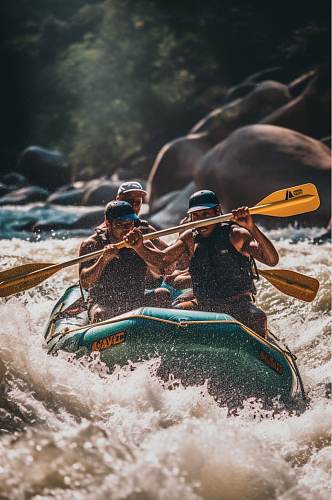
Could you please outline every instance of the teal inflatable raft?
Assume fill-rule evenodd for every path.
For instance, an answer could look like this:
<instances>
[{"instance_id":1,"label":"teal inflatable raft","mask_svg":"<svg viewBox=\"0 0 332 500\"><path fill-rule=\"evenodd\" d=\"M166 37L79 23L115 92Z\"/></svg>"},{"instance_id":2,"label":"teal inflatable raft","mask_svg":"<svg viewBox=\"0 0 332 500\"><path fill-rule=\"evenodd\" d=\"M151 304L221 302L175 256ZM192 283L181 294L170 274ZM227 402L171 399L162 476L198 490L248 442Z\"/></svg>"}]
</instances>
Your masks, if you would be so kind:
<instances>
[{"instance_id":1,"label":"teal inflatable raft","mask_svg":"<svg viewBox=\"0 0 332 500\"><path fill-rule=\"evenodd\" d=\"M80 289L77 285L68 289L54 307L45 335L45 340L48 352L53 354L60 350L77 353L78 357L98 350L102 360L111 368L116 365L125 366L129 360L134 363L157 357L161 360L158 375L166 381L171 374L185 385L203 384L208 380L209 391L223 401L236 404L251 396L270 400L278 396L284 400L292 399L303 387L293 355L276 342L264 339L229 315L204 312L146 307L137 309L97 324L89 324Z\"/></svg>"}]
</instances>

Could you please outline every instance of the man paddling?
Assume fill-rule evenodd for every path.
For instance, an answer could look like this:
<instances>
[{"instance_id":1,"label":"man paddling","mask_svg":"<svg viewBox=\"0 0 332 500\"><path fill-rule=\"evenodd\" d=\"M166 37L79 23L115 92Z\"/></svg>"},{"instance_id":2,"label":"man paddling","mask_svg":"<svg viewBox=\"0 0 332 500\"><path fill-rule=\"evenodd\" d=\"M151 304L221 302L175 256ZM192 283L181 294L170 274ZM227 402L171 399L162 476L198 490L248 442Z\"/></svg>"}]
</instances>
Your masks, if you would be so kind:
<instances>
[{"instance_id":1,"label":"man paddling","mask_svg":"<svg viewBox=\"0 0 332 500\"><path fill-rule=\"evenodd\" d=\"M162 263L160 253L151 242L143 242L141 231L133 226L139 219L129 203L122 201L112 201L105 207L105 218L103 228L99 227L95 233L81 244L79 256L103 249L103 253L96 259L89 261L80 264L80 282L83 288L88 289L88 314L91 322L101 321L143 305L152 305L166 307L170 305L168 292L164 289L160 295L157 291L145 298L145 279L149 263L157 266ZM117 250L113 244L122 240L126 242L128 248Z\"/></svg>"},{"instance_id":2,"label":"man paddling","mask_svg":"<svg viewBox=\"0 0 332 500\"><path fill-rule=\"evenodd\" d=\"M175 243L163 251L165 264L171 264L187 253L190 260L189 271L191 276L194 296L193 300L180 303L177 307L185 309L195 309L228 313L261 335L266 336L267 322L265 313L253 303L253 298L256 292L254 281L255 277L254 258L270 266L275 266L279 259L277 251L269 239L255 225L247 207L242 207L232 211L233 218L231 222L200 227L194 230L187 230L177 239ZM195 193L190 197L188 213L192 221L215 217L221 213L220 204L218 199L214 192L207 190L203 190Z\"/></svg>"}]
</instances>

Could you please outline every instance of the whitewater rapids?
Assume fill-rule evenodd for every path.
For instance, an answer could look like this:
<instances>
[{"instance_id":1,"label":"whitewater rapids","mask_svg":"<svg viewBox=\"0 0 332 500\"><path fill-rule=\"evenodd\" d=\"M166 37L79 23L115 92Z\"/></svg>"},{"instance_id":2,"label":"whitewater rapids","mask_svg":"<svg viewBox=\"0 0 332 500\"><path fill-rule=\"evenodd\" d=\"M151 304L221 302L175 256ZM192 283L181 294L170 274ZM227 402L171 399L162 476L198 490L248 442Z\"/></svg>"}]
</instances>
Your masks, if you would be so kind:
<instances>
[{"instance_id":1,"label":"whitewater rapids","mask_svg":"<svg viewBox=\"0 0 332 500\"><path fill-rule=\"evenodd\" d=\"M97 357L76 360L70 355L48 356L42 345L42 334L52 307L67 286L77 280L76 267L59 272L47 281L24 294L1 301L0 344L0 499L68 499L193 500L204 499L243 500L326 500L330 498L331 462L330 430L331 412L328 385L330 369L330 244L315 246L302 236L310 238L319 234L320 229L302 230L289 229L268 232L280 252L280 268L295 270L318 278L321 285L316 300L309 304L283 295L260 279L257 302L268 313L270 329L296 354L308 398L307 407L301 412L276 406L273 412L265 410L259 401L247 400L236 416L232 416L209 395L205 386L184 388L178 383L170 391L156 375L158 359L142 363L133 370L128 366L110 373ZM78 237L31 242L19 239L1 240L2 267L9 267L32 261L61 262L75 256L80 242Z\"/></svg>"}]
</instances>

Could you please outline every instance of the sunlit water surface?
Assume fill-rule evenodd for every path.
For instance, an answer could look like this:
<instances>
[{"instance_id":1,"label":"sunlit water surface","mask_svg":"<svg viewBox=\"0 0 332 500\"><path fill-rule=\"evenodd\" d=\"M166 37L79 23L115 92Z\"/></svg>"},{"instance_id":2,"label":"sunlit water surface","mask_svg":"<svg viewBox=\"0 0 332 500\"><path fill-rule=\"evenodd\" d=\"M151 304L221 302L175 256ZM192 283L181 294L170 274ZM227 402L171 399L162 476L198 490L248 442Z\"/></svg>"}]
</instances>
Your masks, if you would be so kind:
<instances>
[{"instance_id":1,"label":"sunlit water surface","mask_svg":"<svg viewBox=\"0 0 332 500\"><path fill-rule=\"evenodd\" d=\"M306 273L319 279L321 286L316 300L309 304L284 296L266 282L260 281L258 301L268 314L271 328L296 354L309 400L307 408L302 413L283 409L271 411L264 410L260 402L251 400L244 403L237 416L230 416L226 408L218 406L205 387L178 387L169 391L156 375L158 360L142 363L133 371L127 368L118 368L112 373L96 358L76 360L65 354L55 357L48 356L42 346L42 334L52 307L65 288L77 279L77 268L71 268L58 273L41 285L21 295L2 302L0 330L0 418L2 431L0 435L0 498L21 499L148 499L196 499L255 500L266 499L293 500L330 498L331 458L330 436L331 406L328 396L330 357L330 247L328 243L318 246L302 240L302 236L317 236L319 229L303 230L286 229L269 232L276 242L281 258L280 267ZM75 256L80 239L72 238L31 242L18 239L0 241L3 267L18 265L31 260L47 262L61 262ZM299 241L289 240L295 235Z\"/></svg>"}]
</instances>

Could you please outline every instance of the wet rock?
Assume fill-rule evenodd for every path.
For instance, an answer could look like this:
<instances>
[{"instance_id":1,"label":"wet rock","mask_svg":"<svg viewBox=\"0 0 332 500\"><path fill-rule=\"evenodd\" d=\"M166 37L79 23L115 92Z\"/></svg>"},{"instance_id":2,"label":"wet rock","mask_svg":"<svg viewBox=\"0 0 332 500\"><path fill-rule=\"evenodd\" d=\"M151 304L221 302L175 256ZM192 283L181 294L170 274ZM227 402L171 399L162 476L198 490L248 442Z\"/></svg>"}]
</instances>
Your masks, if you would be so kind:
<instances>
[{"instance_id":1,"label":"wet rock","mask_svg":"<svg viewBox=\"0 0 332 500\"><path fill-rule=\"evenodd\" d=\"M330 188L330 150L317 140L288 129L267 125L251 125L238 130L225 140L216 146L204 156L197 167L194 177L199 188L211 189L216 191L222 201L223 208L228 212L235 207L246 205L252 206L269 194L277 190L310 182L314 183L317 187L320 195L321 205L319 210L295 217L302 223L318 225L325 225L329 222L331 197ZM287 224L295 220L294 216L290 218L264 217L264 221L268 219L275 224Z\"/></svg>"},{"instance_id":2,"label":"wet rock","mask_svg":"<svg viewBox=\"0 0 332 500\"><path fill-rule=\"evenodd\" d=\"M313 244L322 244L332 239L331 232L332 226L332 222L330 219L330 222L325 231L326 232L322 232L322 234L317 237L313 239Z\"/></svg>"},{"instance_id":3,"label":"wet rock","mask_svg":"<svg viewBox=\"0 0 332 500\"><path fill-rule=\"evenodd\" d=\"M24 187L17 190L13 191L6 195L0 198L0 205L12 205L16 204L21 205L29 203L43 201L47 198L49 194L47 190L37 186L30 186L28 187Z\"/></svg>"},{"instance_id":4,"label":"wet rock","mask_svg":"<svg viewBox=\"0 0 332 500\"><path fill-rule=\"evenodd\" d=\"M20 172L24 174L31 183L53 190L61 186L70 182L71 178L71 168L67 159L63 154L57 151L53 151L37 146L30 146L21 153L18 162L18 167Z\"/></svg>"},{"instance_id":5,"label":"wet rock","mask_svg":"<svg viewBox=\"0 0 332 500\"><path fill-rule=\"evenodd\" d=\"M81 215L77 217L73 218L72 213L69 217L67 213L55 212L54 216L50 216L44 220L39 220L30 222L24 226L24 230L36 232L45 232L50 231L65 230L69 231L74 230L93 229L103 222L104 216L104 209L98 209Z\"/></svg>"}]
</instances>

